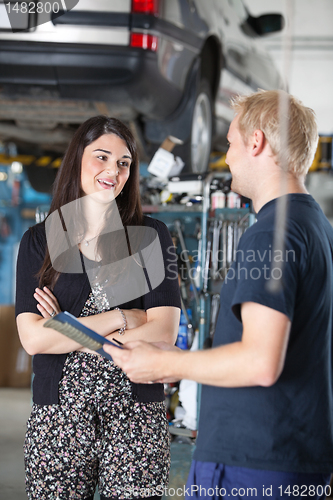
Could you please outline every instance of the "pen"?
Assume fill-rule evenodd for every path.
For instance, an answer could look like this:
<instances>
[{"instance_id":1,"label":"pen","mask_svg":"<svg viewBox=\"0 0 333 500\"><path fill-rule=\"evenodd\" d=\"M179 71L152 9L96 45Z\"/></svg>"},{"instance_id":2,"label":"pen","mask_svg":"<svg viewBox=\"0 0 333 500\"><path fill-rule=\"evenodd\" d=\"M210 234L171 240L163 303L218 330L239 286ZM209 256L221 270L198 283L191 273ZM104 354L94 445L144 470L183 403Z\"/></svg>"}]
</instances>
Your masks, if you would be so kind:
<instances>
[{"instance_id":1,"label":"pen","mask_svg":"<svg viewBox=\"0 0 333 500\"><path fill-rule=\"evenodd\" d=\"M123 343L118 340L114 338L112 340L116 342L118 344L122 346L123 346Z\"/></svg>"}]
</instances>

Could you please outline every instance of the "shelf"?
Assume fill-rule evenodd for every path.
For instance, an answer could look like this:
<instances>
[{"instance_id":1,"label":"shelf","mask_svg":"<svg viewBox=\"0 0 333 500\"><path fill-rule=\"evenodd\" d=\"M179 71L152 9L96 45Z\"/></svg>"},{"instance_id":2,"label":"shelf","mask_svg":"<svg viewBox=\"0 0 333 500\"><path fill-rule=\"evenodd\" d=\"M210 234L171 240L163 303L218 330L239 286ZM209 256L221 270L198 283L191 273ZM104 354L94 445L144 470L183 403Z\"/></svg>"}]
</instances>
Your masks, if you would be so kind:
<instances>
[{"instance_id":1,"label":"shelf","mask_svg":"<svg viewBox=\"0 0 333 500\"><path fill-rule=\"evenodd\" d=\"M197 434L197 431L195 430L187 429L189 428L178 427L170 425L169 428L170 434L174 435L190 437L191 438L196 438Z\"/></svg>"},{"instance_id":2,"label":"shelf","mask_svg":"<svg viewBox=\"0 0 333 500\"><path fill-rule=\"evenodd\" d=\"M202 204L200 203L189 206L188 206L180 204L158 205L144 205L142 208L144 213L159 213L164 212L168 213L179 212L187 212L191 213L193 212L197 212L201 213L202 211Z\"/></svg>"}]
</instances>

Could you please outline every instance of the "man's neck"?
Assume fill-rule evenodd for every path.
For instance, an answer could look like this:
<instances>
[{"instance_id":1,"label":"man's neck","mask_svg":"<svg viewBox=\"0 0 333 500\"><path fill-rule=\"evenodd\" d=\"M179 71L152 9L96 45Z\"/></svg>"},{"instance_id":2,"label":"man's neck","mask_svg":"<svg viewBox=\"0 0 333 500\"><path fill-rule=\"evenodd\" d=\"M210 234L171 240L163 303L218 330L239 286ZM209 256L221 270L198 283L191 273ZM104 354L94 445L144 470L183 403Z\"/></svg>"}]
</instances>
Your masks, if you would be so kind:
<instances>
[{"instance_id":1,"label":"man's neck","mask_svg":"<svg viewBox=\"0 0 333 500\"><path fill-rule=\"evenodd\" d=\"M284 195L289 194L298 193L309 194L305 186L305 177L296 177L289 174L285 174L278 179L267 179L267 182L263 181L257 191L252 198L254 211L258 213L261 208L267 203L272 200Z\"/></svg>"}]
</instances>

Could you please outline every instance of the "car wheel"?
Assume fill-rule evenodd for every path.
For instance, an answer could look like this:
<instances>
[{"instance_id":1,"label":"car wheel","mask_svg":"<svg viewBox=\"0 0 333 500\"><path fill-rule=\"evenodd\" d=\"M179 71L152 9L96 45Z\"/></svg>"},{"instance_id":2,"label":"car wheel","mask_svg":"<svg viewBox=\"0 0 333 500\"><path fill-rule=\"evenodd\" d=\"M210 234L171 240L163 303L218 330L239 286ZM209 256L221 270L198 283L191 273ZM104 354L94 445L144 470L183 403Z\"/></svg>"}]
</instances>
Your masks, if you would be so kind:
<instances>
[{"instance_id":1,"label":"car wheel","mask_svg":"<svg viewBox=\"0 0 333 500\"><path fill-rule=\"evenodd\" d=\"M34 190L38 192L47 193L52 194L52 187L56 177L58 170L57 168L42 167L34 165L24 166L24 168L31 186Z\"/></svg>"},{"instance_id":2,"label":"car wheel","mask_svg":"<svg viewBox=\"0 0 333 500\"><path fill-rule=\"evenodd\" d=\"M203 79L200 83L192 114L190 139L183 145L178 147L174 150L174 154L180 156L185 164L183 172L203 173L207 171L212 145L212 128L213 110L211 90L207 80Z\"/></svg>"}]
</instances>

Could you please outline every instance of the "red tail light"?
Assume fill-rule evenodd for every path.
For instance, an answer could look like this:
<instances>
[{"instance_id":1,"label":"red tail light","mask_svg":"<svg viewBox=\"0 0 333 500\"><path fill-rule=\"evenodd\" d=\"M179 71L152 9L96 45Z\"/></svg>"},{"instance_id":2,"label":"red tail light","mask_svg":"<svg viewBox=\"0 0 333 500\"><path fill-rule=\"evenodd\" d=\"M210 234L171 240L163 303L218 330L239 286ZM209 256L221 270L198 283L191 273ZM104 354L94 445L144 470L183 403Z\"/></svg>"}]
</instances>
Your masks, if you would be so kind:
<instances>
[{"instance_id":1,"label":"red tail light","mask_svg":"<svg viewBox=\"0 0 333 500\"><path fill-rule=\"evenodd\" d=\"M130 43L131 47L136 47L148 50L155 51L157 50L158 42L158 41L157 37L152 35L139 33L132 33L131 35L131 39Z\"/></svg>"},{"instance_id":2,"label":"red tail light","mask_svg":"<svg viewBox=\"0 0 333 500\"><path fill-rule=\"evenodd\" d=\"M159 7L159 0L132 0L132 13L140 13L145 14L158 15Z\"/></svg>"}]
</instances>

